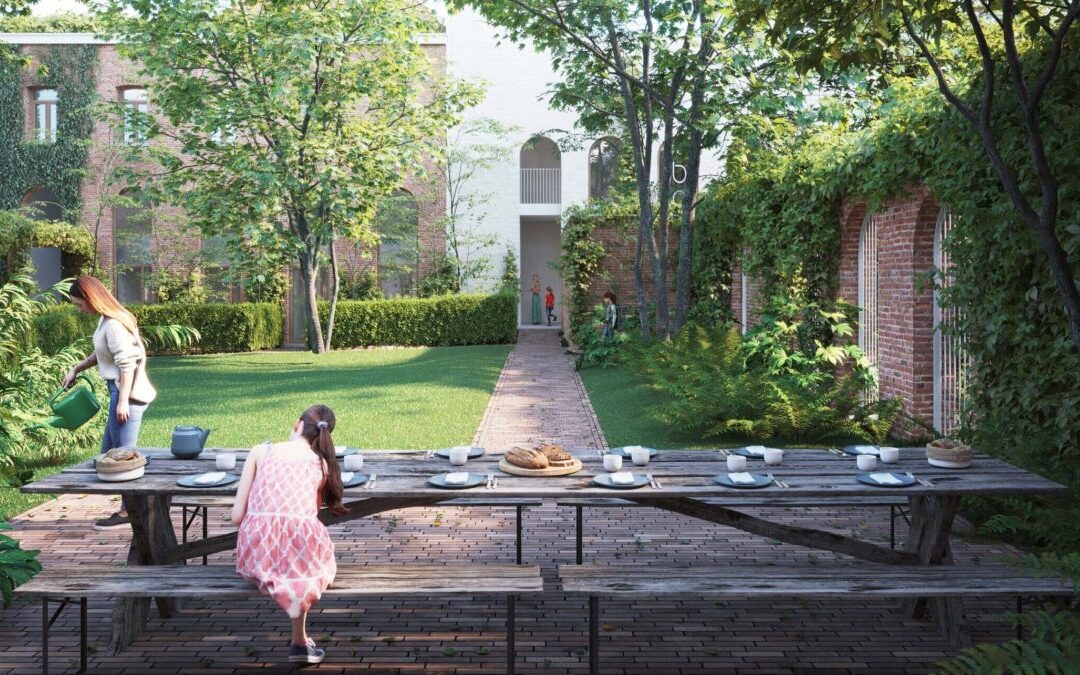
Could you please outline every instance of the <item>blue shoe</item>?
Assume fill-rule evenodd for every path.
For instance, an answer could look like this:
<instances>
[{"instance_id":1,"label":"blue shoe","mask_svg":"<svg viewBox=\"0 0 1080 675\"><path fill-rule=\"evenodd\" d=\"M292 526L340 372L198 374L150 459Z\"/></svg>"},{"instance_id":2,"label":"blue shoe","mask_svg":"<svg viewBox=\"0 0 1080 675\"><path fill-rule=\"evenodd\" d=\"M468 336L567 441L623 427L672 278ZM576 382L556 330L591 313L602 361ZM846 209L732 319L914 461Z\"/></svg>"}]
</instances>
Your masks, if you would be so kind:
<instances>
[{"instance_id":1,"label":"blue shoe","mask_svg":"<svg viewBox=\"0 0 1080 675\"><path fill-rule=\"evenodd\" d=\"M313 665L321 663L325 656L325 650L318 648L313 639L308 638L306 645L300 645L290 644L290 651L289 662L309 665Z\"/></svg>"}]
</instances>

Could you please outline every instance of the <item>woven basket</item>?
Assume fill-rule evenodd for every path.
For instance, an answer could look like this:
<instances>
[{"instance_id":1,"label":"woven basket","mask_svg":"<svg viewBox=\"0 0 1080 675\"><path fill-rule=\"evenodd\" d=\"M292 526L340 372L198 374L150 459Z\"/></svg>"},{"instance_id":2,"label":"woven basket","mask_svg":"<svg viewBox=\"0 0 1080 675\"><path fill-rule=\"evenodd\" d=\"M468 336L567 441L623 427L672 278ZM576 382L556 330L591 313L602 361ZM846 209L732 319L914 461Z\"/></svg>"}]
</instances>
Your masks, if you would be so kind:
<instances>
[{"instance_id":1,"label":"woven basket","mask_svg":"<svg viewBox=\"0 0 1080 675\"><path fill-rule=\"evenodd\" d=\"M130 471L147 465L147 458L136 450L133 458L112 462L103 462L99 458L95 463L95 468L99 474L115 474ZM104 456L112 458L127 449L117 449L111 450Z\"/></svg>"},{"instance_id":2,"label":"woven basket","mask_svg":"<svg viewBox=\"0 0 1080 675\"><path fill-rule=\"evenodd\" d=\"M970 462L973 457L973 452L972 447L952 441L956 446L947 448L934 445L934 442L927 444L927 457L934 460L950 462Z\"/></svg>"}]
</instances>

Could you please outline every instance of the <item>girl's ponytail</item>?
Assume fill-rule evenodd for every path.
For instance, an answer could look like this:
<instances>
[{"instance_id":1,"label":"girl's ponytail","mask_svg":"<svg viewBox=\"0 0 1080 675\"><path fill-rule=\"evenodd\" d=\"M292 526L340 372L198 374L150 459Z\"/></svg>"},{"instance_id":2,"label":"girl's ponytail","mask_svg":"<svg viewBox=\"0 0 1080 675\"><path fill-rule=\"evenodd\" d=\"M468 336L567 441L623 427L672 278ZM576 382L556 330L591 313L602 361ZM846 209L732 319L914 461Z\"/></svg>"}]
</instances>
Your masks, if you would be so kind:
<instances>
[{"instance_id":1,"label":"girl's ponytail","mask_svg":"<svg viewBox=\"0 0 1080 675\"><path fill-rule=\"evenodd\" d=\"M323 460L324 474L322 497L324 505L337 515L345 513L349 510L342 505L343 487L339 467L337 463L334 443L331 435L336 422L334 412L326 405L314 405L307 409L300 417L303 427L300 434L309 444L312 450Z\"/></svg>"}]
</instances>

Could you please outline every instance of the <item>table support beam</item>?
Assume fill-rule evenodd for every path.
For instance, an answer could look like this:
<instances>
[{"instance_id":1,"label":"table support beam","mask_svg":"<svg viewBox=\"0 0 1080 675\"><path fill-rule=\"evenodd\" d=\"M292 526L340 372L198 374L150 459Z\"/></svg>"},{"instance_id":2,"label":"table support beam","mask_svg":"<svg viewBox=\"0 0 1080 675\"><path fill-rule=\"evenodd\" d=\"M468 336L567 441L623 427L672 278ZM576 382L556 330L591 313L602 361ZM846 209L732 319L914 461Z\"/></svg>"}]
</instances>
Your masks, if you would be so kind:
<instances>
[{"instance_id":1,"label":"table support beam","mask_svg":"<svg viewBox=\"0 0 1080 675\"><path fill-rule=\"evenodd\" d=\"M919 558L915 553L895 550L886 547L828 532L783 524L765 520L725 507L708 504L695 499L674 498L670 499L648 499L634 500L641 504L674 512L796 545L844 554L868 561L889 564L920 564Z\"/></svg>"},{"instance_id":2,"label":"table support beam","mask_svg":"<svg viewBox=\"0 0 1080 675\"><path fill-rule=\"evenodd\" d=\"M952 564L952 559L949 538L953 523L960 506L960 498L956 496L919 496L909 498L911 521L910 531L905 546L906 551L917 556L921 565L931 565ZM963 615L962 601L957 598L921 598L905 603L906 613L913 618L920 619L926 618L928 607L932 605L934 616L943 634L953 646L960 646L963 637L959 630Z\"/></svg>"}]
</instances>

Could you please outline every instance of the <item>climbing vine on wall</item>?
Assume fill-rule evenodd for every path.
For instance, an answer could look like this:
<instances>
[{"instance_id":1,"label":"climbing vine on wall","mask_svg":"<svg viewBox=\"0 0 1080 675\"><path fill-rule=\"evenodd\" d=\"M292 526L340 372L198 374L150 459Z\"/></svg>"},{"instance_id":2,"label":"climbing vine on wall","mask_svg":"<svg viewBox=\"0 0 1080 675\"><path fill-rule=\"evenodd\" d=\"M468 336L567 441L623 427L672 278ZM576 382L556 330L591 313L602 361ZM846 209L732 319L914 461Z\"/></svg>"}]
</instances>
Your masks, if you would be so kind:
<instances>
[{"instance_id":1,"label":"climbing vine on wall","mask_svg":"<svg viewBox=\"0 0 1080 675\"><path fill-rule=\"evenodd\" d=\"M97 54L95 45L58 45L44 48L37 52L42 68L35 71L21 71L16 64L0 63L0 209L15 208L28 191L37 187L47 187L55 194L67 220L75 222L81 212L80 181L85 172L90 135L94 124L95 78ZM56 142L41 143L28 139L25 129L27 81L32 86L58 90Z\"/></svg>"}]
</instances>

